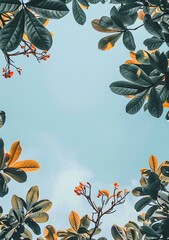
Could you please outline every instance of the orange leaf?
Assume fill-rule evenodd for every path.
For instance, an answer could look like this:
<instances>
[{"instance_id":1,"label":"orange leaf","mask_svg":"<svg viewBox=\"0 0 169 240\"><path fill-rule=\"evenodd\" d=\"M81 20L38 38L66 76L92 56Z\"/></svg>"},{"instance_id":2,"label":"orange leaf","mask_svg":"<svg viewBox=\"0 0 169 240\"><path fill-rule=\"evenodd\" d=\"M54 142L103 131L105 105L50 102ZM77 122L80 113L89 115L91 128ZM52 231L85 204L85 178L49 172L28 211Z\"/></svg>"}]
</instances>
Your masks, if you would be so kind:
<instances>
[{"instance_id":1,"label":"orange leaf","mask_svg":"<svg viewBox=\"0 0 169 240\"><path fill-rule=\"evenodd\" d=\"M167 101L166 100L163 104L163 108L168 108L169 106L169 102Z\"/></svg>"},{"instance_id":2,"label":"orange leaf","mask_svg":"<svg viewBox=\"0 0 169 240\"><path fill-rule=\"evenodd\" d=\"M152 171L155 172L158 166L158 162L156 157L152 155L151 155L149 159L149 165Z\"/></svg>"},{"instance_id":3,"label":"orange leaf","mask_svg":"<svg viewBox=\"0 0 169 240\"><path fill-rule=\"evenodd\" d=\"M88 9L88 6L87 6L80 4L80 7L84 9Z\"/></svg>"},{"instance_id":4,"label":"orange leaf","mask_svg":"<svg viewBox=\"0 0 169 240\"><path fill-rule=\"evenodd\" d=\"M17 168L21 169L26 172L29 172L38 170L40 167L39 163L38 163L34 160L22 160L24 161L20 161L16 163L11 167L16 168Z\"/></svg>"},{"instance_id":5,"label":"orange leaf","mask_svg":"<svg viewBox=\"0 0 169 240\"><path fill-rule=\"evenodd\" d=\"M71 211L69 217L69 221L72 228L76 231L78 231L78 230L80 226L80 218L78 214L74 211Z\"/></svg>"},{"instance_id":6,"label":"orange leaf","mask_svg":"<svg viewBox=\"0 0 169 240\"><path fill-rule=\"evenodd\" d=\"M165 166L169 166L169 162L167 161L163 161L165 162L161 163L159 167L157 168L156 173L159 177L161 173L161 167Z\"/></svg>"},{"instance_id":7,"label":"orange leaf","mask_svg":"<svg viewBox=\"0 0 169 240\"><path fill-rule=\"evenodd\" d=\"M143 21L144 17L144 15L145 15L143 11L142 10L138 12L138 19L139 19Z\"/></svg>"},{"instance_id":8,"label":"orange leaf","mask_svg":"<svg viewBox=\"0 0 169 240\"><path fill-rule=\"evenodd\" d=\"M47 240L57 240L58 239L56 230L53 226L49 225L47 225L44 229L44 235L46 239Z\"/></svg>"},{"instance_id":9,"label":"orange leaf","mask_svg":"<svg viewBox=\"0 0 169 240\"><path fill-rule=\"evenodd\" d=\"M99 25L101 24L99 24L100 20L98 19L94 19L91 23L93 28L97 31L102 32L111 33L115 32L119 32L120 30L119 29L111 28L107 29L109 28L105 28Z\"/></svg>"},{"instance_id":10,"label":"orange leaf","mask_svg":"<svg viewBox=\"0 0 169 240\"><path fill-rule=\"evenodd\" d=\"M17 160L19 157L21 153L22 149L20 145L20 143L21 142L17 141L15 142L11 145L10 152L10 157L7 163L7 165L8 167L13 165Z\"/></svg>"}]
</instances>

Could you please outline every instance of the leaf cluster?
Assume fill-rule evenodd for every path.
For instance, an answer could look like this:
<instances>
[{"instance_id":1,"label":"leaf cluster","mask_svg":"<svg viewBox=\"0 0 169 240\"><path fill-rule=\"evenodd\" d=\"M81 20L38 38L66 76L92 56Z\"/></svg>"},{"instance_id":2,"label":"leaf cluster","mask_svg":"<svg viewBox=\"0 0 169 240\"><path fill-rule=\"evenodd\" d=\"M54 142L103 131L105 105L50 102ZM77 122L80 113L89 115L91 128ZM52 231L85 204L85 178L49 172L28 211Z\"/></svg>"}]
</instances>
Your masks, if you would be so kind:
<instances>
[{"instance_id":1,"label":"leaf cluster","mask_svg":"<svg viewBox=\"0 0 169 240\"><path fill-rule=\"evenodd\" d=\"M0 239L7 239L5 240L12 239L10 240L22 239L31 240L32 238L32 233L28 230L26 226L28 226L33 232L33 233L38 235L42 232L38 223L42 223L47 221L48 219L48 215L46 212L51 208L52 204L49 200L46 199L38 201L39 195L39 190L37 186L32 186L28 192L25 200L15 195L14 194L11 200L12 207L8 214L2 215L2 209L1 207L0 227L1 231L0 232Z\"/></svg>"}]
</instances>

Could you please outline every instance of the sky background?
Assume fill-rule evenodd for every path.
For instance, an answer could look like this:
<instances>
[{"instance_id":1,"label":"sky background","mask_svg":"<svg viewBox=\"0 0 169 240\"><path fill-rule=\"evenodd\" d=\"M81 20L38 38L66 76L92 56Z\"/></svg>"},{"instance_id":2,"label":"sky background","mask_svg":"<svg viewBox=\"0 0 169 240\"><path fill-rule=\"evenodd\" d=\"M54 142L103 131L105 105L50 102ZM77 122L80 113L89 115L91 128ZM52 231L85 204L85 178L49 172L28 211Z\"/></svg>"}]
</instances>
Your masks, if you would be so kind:
<instances>
[{"instance_id":1,"label":"sky background","mask_svg":"<svg viewBox=\"0 0 169 240\"><path fill-rule=\"evenodd\" d=\"M108 189L111 193L113 182L118 182L121 189L127 188L131 189L138 186L140 177L139 170L143 167L148 167L148 159L151 154L155 155L160 162L168 159L168 150L167 145L169 124L165 120L165 112L160 119L153 118L149 113L142 110L137 115L130 115L125 112L125 107L129 99L113 94L108 87L113 81L124 80L119 72L119 66L129 59L128 52L122 44L121 38L112 50L106 52L98 50L97 45L99 40L106 35L95 31L91 26L91 21L104 15L109 16L110 5L99 4L90 7L86 12L87 16L87 23L83 26L78 25L74 20L71 12L61 20L50 22L48 29L54 33L54 42L50 51L51 57L48 61L39 63L32 57L28 58L24 57L17 58L15 64L23 68L22 76L15 74L13 78L9 79L0 78L0 109L6 112L7 120L1 131L1 136L5 143L5 148L7 152L14 141L19 140L23 149L20 159L34 159L40 163L41 169L33 173L28 173L28 179L26 183L21 184L11 181L9 185L10 191L1 201L5 214L10 207L10 198L14 194L24 198L30 187L38 184L40 191L40 199L47 198L53 202L53 208L49 211L50 219L47 224L53 224L57 230L69 227L68 216L71 210L78 212L81 217L87 213L90 215L91 211L87 203L81 197L77 197L73 192L74 187L78 185L79 181L92 183L94 191L94 197L97 201L96 197L98 189ZM100 236L110 237L109 229L114 222L121 225L132 219L136 221L136 215L134 209L134 204L138 199L129 194L125 204L119 207L114 215L106 216L103 220L103 232ZM137 51L143 47L142 42L146 34L142 30L136 35Z\"/></svg>"}]
</instances>

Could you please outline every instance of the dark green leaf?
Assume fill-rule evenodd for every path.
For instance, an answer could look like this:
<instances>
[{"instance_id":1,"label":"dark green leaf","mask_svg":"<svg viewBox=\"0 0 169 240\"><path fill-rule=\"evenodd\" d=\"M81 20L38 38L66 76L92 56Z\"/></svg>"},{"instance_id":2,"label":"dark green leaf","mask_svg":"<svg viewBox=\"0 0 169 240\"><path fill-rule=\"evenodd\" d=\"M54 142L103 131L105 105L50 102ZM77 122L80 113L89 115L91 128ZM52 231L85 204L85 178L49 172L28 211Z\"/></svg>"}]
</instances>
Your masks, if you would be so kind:
<instances>
[{"instance_id":1,"label":"dark green leaf","mask_svg":"<svg viewBox=\"0 0 169 240\"><path fill-rule=\"evenodd\" d=\"M26 181L27 180L27 176L25 172L23 170L15 168L6 168L2 171L8 175L18 182L22 183Z\"/></svg>"},{"instance_id":2,"label":"dark green leaf","mask_svg":"<svg viewBox=\"0 0 169 240\"><path fill-rule=\"evenodd\" d=\"M163 37L162 29L158 23L152 20L150 15L148 14L147 13L144 17L144 26L147 31L151 34L159 38Z\"/></svg>"},{"instance_id":3,"label":"dark green leaf","mask_svg":"<svg viewBox=\"0 0 169 240\"><path fill-rule=\"evenodd\" d=\"M148 54L151 65L158 71L161 73L161 69L158 62L159 58L159 55L158 57L154 56L151 56L147 51L147 55Z\"/></svg>"},{"instance_id":4,"label":"dark green leaf","mask_svg":"<svg viewBox=\"0 0 169 240\"><path fill-rule=\"evenodd\" d=\"M2 139L0 137L0 168L1 168L5 167L3 166L4 164L4 143Z\"/></svg>"},{"instance_id":5,"label":"dark green leaf","mask_svg":"<svg viewBox=\"0 0 169 240\"><path fill-rule=\"evenodd\" d=\"M162 73L166 73L167 72L168 64L168 60L165 54L163 52L159 57L159 66L162 72Z\"/></svg>"},{"instance_id":6,"label":"dark green leaf","mask_svg":"<svg viewBox=\"0 0 169 240\"><path fill-rule=\"evenodd\" d=\"M38 48L42 50L49 50L52 45L52 38L50 33L41 23L28 9L25 9L25 31L30 41L34 45Z\"/></svg>"},{"instance_id":7,"label":"dark green leaf","mask_svg":"<svg viewBox=\"0 0 169 240\"><path fill-rule=\"evenodd\" d=\"M114 46L116 42L117 42L120 37L122 33L115 33L117 34L113 34L105 37L100 40L98 44L98 48L102 50L107 50Z\"/></svg>"},{"instance_id":8,"label":"dark green leaf","mask_svg":"<svg viewBox=\"0 0 169 240\"><path fill-rule=\"evenodd\" d=\"M6 182L2 174L0 172L0 197L4 197L8 192L8 190L9 190Z\"/></svg>"},{"instance_id":9,"label":"dark green leaf","mask_svg":"<svg viewBox=\"0 0 169 240\"><path fill-rule=\"evenodd\" d=\"M143 191L142 192L142 187L137 187L132 190L132 194L135 196L144 196L145 195Z\"/></svg>"},{"instance_id":10,"label":"dark green leaf","mask_svg":"<svg viewBox=\"0 0 169 240\"><path fill-rule=\"evenodd\" d=\"M69 10L64 2L60 0L54 1L56 0L45 0L47 1L41 0L32 0L27 3L26 4L27 7L34 11L41 16L48 18L55 19L59 19L65 16L69 11Z\"/></svg>"},{"instance_id":11,"label":"dark green leaf","mask_svg":"<svg viewBox=\"0 0 169 240\"><path fill-rule=\"evenodd\" d=\"M150 197L145 197L141 199L135 204L135 209L138 213L140 211L149 204L152 200Z\"/></svg>"},{"instance_id":12,"label":"dark green leaf","mask_svg":"<svg viewBox=\"0 0 169 240\"><path fill-rule=\"evenodd\" d=\"M162 103L165 103L163 102L167 101L167 99L169 95L169 89L168 91L165 84L162 89L161 89L159 93Z\"/></svg>"},{"instance_id":13,"label":"dark green leaf","mask_svg":"<svg viewBox=\"0 0 169 240\"><path fill-rule=\"evenodd\" d=\"M0 0L0 13L3 13L16 11L21 4L22 3L18 0Z\"/></svg>"},{"instance_id":14,"label":"dark green leaf","mask_svg":"<svg viewBox=\"0 0 169 240\"><path fill-rule=\"evenodd\" d=\"M123 24L123 25L127 27L128 26L130 26L134 24L137 19L137 15L138 17L137 13L135 13L131 15L126 14L124 15L120 14L119 16L121 20L121 21Z\"/></svg>"},{"instance_id":15,"label":"dark green leaf","mask_svg":"<svg viewBox=\"0 0 169 240\"><path fill-rule=\"evenodd\" d=\"M151 206L147 211L145 217L145 219L149 219L159 207L158 205L153 205L155 206Z\"/></svg>"},{"instance_id":16,"label":"dark green leaf","mask_svg":"<svg viewBox=\"0 0 169 240\"><path fill-rule=\"evenodd\" d=\"M36 235L40 235L41 234L41 230L38 224L30 218L27 218L25 221L25 222L32 230Z\"/></svg>"},{"instance_id":17,"label":"dark green leaf","mask_svg":"<svg viewBox=\"0 0 169 240\"><path fill-rule=\"evenodd\" d=\"M0 33L0 37L1 41L0 42L0 49L5 52L7 52L15 50L19 45L22 39L22 37L24 30L24 14L23 9L16 14L16 15L9 23L5 25L3 29L1 29Z\"/></svg>"},{"instance_id":18,"label":"dark green leaf","mask_svg":"<svg viewBox=\"0 0 169 240\"><path fill-rule=\"evenodd\" d=\"M155 87L152 87L149 95L148 104L148 109L151 115L158 118L162 115L163 111L162 101L161 100L160 96L157 91Z\"/></svg>"},{"instance_id":19,"label":"dark green leaf","mask_svg":"<svg viewBox=\"0 0 169 240\"><path fill-rule=\"evenodd\" d=\"M78 233L81 234L87 233L88 231L85 227L81 227L78 229Z\"/></svg>"},{"instance_id":20,"label":"dark green leaf","mask_svg":"<svg viewBox=\"0 0 169 240\"><path fill-rule=\"evenodd\" d=\"M0 111L0 128L4 125L6 118L5 112L4 111Z\"/></svg>"},{"instance_id":21,"label":"dark green leaf","mask_svg":"<svg viewBox=\"0 0 169 240\"><path fill-rule=\"evenodd\" d=\"M73 0L72 5L72 7L73 15L77 23L81 25L85 25L84 24L86 21L86 16L84 12L81 8L78 2L76 1L78 0Z\"/></svg>"},{"instance_id":22,"label":"dark green leaf","mask_svg":"<svg viewBox=\"0 0 169 240\"><path fill-rule=\"evenodd\" d=\"M89 7L89 4L87 0L78 0L78 2L84 6Z\"/></svg>"},{"instance_id":23,"label":"dark green leaf","mask_svg":"<svg viewBox=\"0 0 169 240\"><path fill-rule=\"evenodd\" d=\"M100 26L105 28L112 27L113 27L113 23L112 19L106 16L105 16L101 17L101 18L99 22Z\"/></svg>"},{"instance_id":24,"label":"dark green leaf","mask_svg":"<svg viewBox=\"0 0 169 240\"><path fill-rule=\"evenodd\" d=\"M113 27L119 29L124 30L125 28L121 20L121 16L120 16L116 7L114 6L113 6L110 12L110 15L113 22Z\"/></svg>"},{"instance_id":25,"label":"dark green leaf","mask_svg":"<svg viewBox=\"0 0 169 240\"><path fill-rule=\"evenodd\" d=\"M128 80L129 80L135 83L144 87L147 87L152 85L153 84L149 76L139 67L135 65L131 64L127 65L129 64L124 64L120 66L120 72L122 76Z\"/></svg>"},{"instance_id":26,"label":"dark green leaf","mask_svg":"<svg viewBox=\"0 0 169 240\"><path fill-rule=\"evenodd\" d=\"M111 91L119 95L134 95L139 93L145 90L146 89L140 86L139 85L124 81L116 81L118 82L113 82L110 86Z\"/></svg>"},{"instance_id":27,"label":"dark green leaf","mask_svg":"<svg viewBox=\"0 0 169 240\"><path fill-rule=\"evenodd\" d=\"M164 40L162 40L156 37L151 37L153 38L149 38L147 39L143 42L144 44L148 49L149 50L154 50L160 47L161 47L161 46L164 42Z\"/></svg>"},{"instance_id":28,"label":"dark green leaf","mask_svg":"<svg viewBox=\"0 0 169 240\"><path fill-rule=\"evenodd\" d=\"M160 238L160 235L151 228L152 227L146 226L141 226L140 229L140 231L142 235L146 234L147 237L155 237Z\"/></svg>"},{"instance_id":29,"label":"dark green leaf","mask_svg":"<svg viewBox=\"0 0 169 240\"><path fill-rule=\"evenodd\" d=\"M131 32L127 30L127 31L124 32L123 37L123 43L128 50L133 51L134 51L136 47L135 43L134 38Z\"/></svg>"},{"instance_id":30,"label":"dark green leaf","mask_svg":"<svg viewBox=\"0 0 169 240\"><path fill-rule=\"evenodd\" d=\"M39 197L39 191L38 186L34 186L30 188L28 192L26 197L27 209L28 211L32 206L32 205L36 203Z\"/></svg>"},{"instance_id":31,"label":"dark green leaf","mask_svg":"<svg viewBox=\"0 0 169 240\"><path fill-rule=\"evenodd\" d=\"M169 177L169 166L162 166L161 169L162 174L167 177Z\"/></svg>"},{"instance_id":32,"label":"dark green leaf","mask_svg":"<svg viewBox=\"0 0 169 240\"><path fill-rule=\"evenodd\" d=\"M131 3L124 5L121 6L119 10L119 13L124 15L127 14L131 15L137 12L142 6L142 4L140 3L134 2L136 3Z\"/></svg>"},{"instance_id":33,"label":"dark green leaf","mask_svg":"<svg viewBox=\"0 0 169 240\"><path fill-rule=\"evenodd\" d=\"M134 114L138 112L141 108L143 105L147 95L148 91L149 90L146 90L141 93L135 96L126 106L126 112L130 114Z\"/></svg>"},{"instance_id":34,"label":"dark green leaf","mask_svg":"<svg viewBox=\"0 0 169 240\"><path fill-rule=\"evenodd\" d=\"M20 221L22 221L24 217L24 208L21 198L17 197L19 196L13 195L12 199L11 200L12 205L13 209L17 215L17 219Z\"/></svg>"}]
</instances>

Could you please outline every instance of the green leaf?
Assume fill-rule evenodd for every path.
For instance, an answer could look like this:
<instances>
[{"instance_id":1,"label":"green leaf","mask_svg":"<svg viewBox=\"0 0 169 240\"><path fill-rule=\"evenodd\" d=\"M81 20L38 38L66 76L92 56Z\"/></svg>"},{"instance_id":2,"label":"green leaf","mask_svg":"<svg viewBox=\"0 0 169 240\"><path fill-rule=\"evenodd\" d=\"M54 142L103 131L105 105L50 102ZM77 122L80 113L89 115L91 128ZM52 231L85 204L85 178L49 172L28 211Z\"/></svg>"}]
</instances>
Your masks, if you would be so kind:
<instances>
[{"instance_id":1,"label":"green leaf","mask_svg":"<svg viewBox=\"0 0 169 240\"><path fill-rule=\"evenodd\" d=\"M135 196L141 196L145 195L142 190L142 187L137 187L132 190L132 194Z\"/></svg>"},{"instance_id":2,"label":"green leaf","mask_svg":"<svg viewBox=\"0 0 169 240\"><path fill-rule=\"evenodd\" d=\"M34 11L39 15L48 18L55 19L59 19L65 16L69 11L69 10L64 2L59 0L55 1L56 0L45 0L47 1L41 0L32 0L27 3L26 4L27 7Z\"/></svg>"},{"instance_id":3,"label":"green leaf","mask_svg":"<svg viewBox=\"0 0 169 240\"><path fill-rule=\"evenodd\" d=\"M168 60L165 54L163 53L161 53L159 57L159 66L162 72L162 73L166 73L168 68Z\"/></svg>"},{"instance_id":4,"label":"green leaf","mask_svg":"<svg viewBox=\"0 0 169 240\"><path fill-rule=\"evenodd\" d=\"M152 20L150 15L148 14L147 13L144 17L144 26L147 31L151 34L159 38L163 37L162 29L160 25L156 22Z\"/></svg>"},{"instance_id":5,"label":"green leaf","mask_svg":"<svg viewBox=\"0 0 169 240\"><path fill-rule=\"evenodd\" d=\"M110 17L105 16L101 17L101 18L99 22L100 26L104 28L113 27L113 21Z\"/></svg>"},{"instance_id":6,"label":"green leaf","mask_svg":"<svg viewBox=\"0 0 169 240\"><path fill-rule=\"evenodd\" d=\"M136 3L129 3L125 5L122 5L119 10L119 13L124 15L127 14L131 15L135 13L140 9L141 9L142 5L143 4L139 3L135 2Z\"/></svg>"},{"instance_id":7,"label":"green leaf","mask_svg":"<svg viewBox=\"0 0 169 240\"><path fill-rule=\"evenodd\" d=\"M139 85L124 81L116 81L118 82L113 82L110 86L111 91L115 93L115 94L122 95L134 95L139 93L145 90L146 89L140 86Z\"/></svg>"},{"instance_id":8,"label":"green leaf","mask_svg":"<svg viewBox=\"0 0 169 240\"><path fill-rule=\"evenodd\" d=\"M155 237L160 238L160 236L157 232L153 230L154 229L148 226L141 226L140 229L140 231L142 235L146 234L147 237Z\"/></svg>"},{"instance_id":9,"label":"green leaf","mask_svg":"<svg viewBox=\"0 0 169 240\"><path fill-rule=\"evenodd\" d=\"M147 211L145 215L145 219L149 219L159 207L158 205L153 205L155 206L151 206Z\"/></svg>"},{"instance_id":10,"label":"green leaf","mask_svg":"<svg viewBox=\"0 0 169 240\"><path fill-rule=\"evenodd\" d=\"M24 232L22 233L21 234L24 239L30 239L31 240L32 239L32 235L30 231L26 228L24 228Z\"/></svg>"},{"instance_id":11,"label":"green leaf","mask_svg":"<svg viewBox=\"0 0 169 240\"><path fill-rule=\"evenodd\" d=\"M41 234L41 230L38 224L30 218L27 218L25 221L25 222L32 230L36 235L40 235Z\"/></svg>"},{"instance_id":12,"label":"green leaf","mask_svg":"<svg viewBox=\"0 0 169 240\"><path fill-rule=\"evenodd\" d=\"M15 168L5 168L4 170L3 168L3 172L10 176L11 177L18 182L22 183L26 181L27 180L27 176L25 172L23 170Z\"/></svg>"},{"instance_id":13,"label":"green leaf","mask_svg":"<svg viewBox=\"0 0 169 240\"><path fill-rule=\"evenodd\" d=\"M29 10L25 8L25 31L30 41L34 45L38 48L42 50L49 50L52 45L52 38L50 33L41 23Z\"/></svg>"},{"instance_id":14,"label":"green leaf","mask_svg":"<svg viewBox=\"0 0 169 240\"><path fill-rule=\"evenodd\" d=\"M35 212L27 214L27 217L31 219L36 222L40 223L47 222L49 217L47 213L45 212Z\"/></svg>"},{"instance_id":15,"label":"green leaf","mask_svg":"<svg viewBox=\"0 0 169 240\"><path fill-rule=\"evenodd\" d=\"M148 90L146 90L141 93L135 96L126 106L126 112L130 114L134 114L138 112L141 108L143 105L148 92Z\"/></svg>"},{"instance_id":16,"label":"green leaf","mask_svg":"<svg viewBox=\"0 0 169 240\"><path fill-rule=\"evenodd\" d=\"M110 11L110 15L113 22L113 27L119 29L124 30L125 28L122 21L121 20L121 15L119 15L119 13L116 7L114 5Z\"/></svg>"},{"instance_id":17,"label":"green leaf","mask_svg":"<svg viewBox=\"0 0 169 240\"><path fill-rule=\"evenodd\" d=\"M94 234L95 235L100 233L101 231L101 229L99 228L95 228L97 229L93 228L89 230L88 233L89 235L92 234L94 229L95 229Z\"/></svg>"},{"instance_id":18,"label":"green leaf","mask_svg":"<svg viewBox=\"0 0 169 240\"><path fill-rule=\"evenodd\" d=\"M98 48L102 50L108 50L113 47L118 40L122 34L123 33L115 33L117 34L110 35L105 37L100 40L98 44Z\"/></svg>"},{"instance_id":19,"label":"green leaf","mask_svg":"<svg viewBox=\"0 0 169 240\"><path fill-rule=\"evenodd\" d=\"M165 100L166 102L169 95L169 89L168 91L165 84L162 89L161 89L159 93L161 100L162 104L163 102L164 104Z\"/></svg>"},{"instance_id":20,"label":"green leaf","mask_svg":"<svg viewBox=\"0 0 169 240\"><path fill-rule=\"evenodd\" d=\"M78 2L76 1L78 0L73 0L72 5L72 9L74 18L78 24L83 25L84 25L84 24L86 21L86 16L84 12L81 8Z\"/></svg>"},{"instance_id":21,"label":"green leaf","mask_svg":"<svg viewBox=\"0 0 169 240\"><path fill-rule=\"evenodd\" d=\"M0 13L3 13L16 11L21 4L22 3L18 0L0 0Z\"/></svg>"},{"instance_id":22,"label":"green leaf","mask_svg":"<svg viewBox=\"0 0 169 240\"><path fill-rule=\"evenodd\" d=\"M18 221L22 221L24 217L24 208L21 198L17 197L19 196L13 195L12 200L11 198L11 202L14 212L15 210L16 216L17 214Z\"/></svg>"},{"instance_id":23,"label":"green leaf","mask_svg":"<svg viewBox=\"0 0 169 240\"><path fill-rule=\"evenodd\" d=\"M128 50L133 51L134 51L136 47L135 43L134 38L131 32L127 30L127 31L124 32L123 37L123 43Z\"/></svg>"},{"instance_id":24,"label":"green leaf","mask_svg":"<svg viewBox=\"0 0 169 240\"><path fill-rule=\"evenodd\" d=\"M6 182L2 174L0 172L0 197L4 197L8 192L9 190Z\"/></svg>"},{"instance_id":25,"label":"green leaf","mask_svg":"<svg viewBox=\"0 0 169 240\"><path fill-rule=\"evenodd\" d=\"M161 100L160 96L157 91L155 87L152 87L149 95L148 104L148 109L151 115L158 118L162 115L163 111L162 101Z\"/></svg>"},{"instance_id":26,"label":"green leaf","mask_svg":"<svg viewBox=\"0 0 169 240\"><path fill-rule=\"evenodd\" d=\"M148 75L139 67L133 64L122 64L120 67L120 72L122 76L128 80L133 82L144 87L147 87L152 85L153 83Z\"/></svg>"},{"instance_id":27,"label":"green leaf","mask_svg":"<svg viewBox=\"0 0 169 240\"><path fill-rule=\"evenodd\" d=\"M160 47L161 47L161 46L165 41L156 37L151 37L153 38L149 38L147 39L143 42L144 44L148 49L149 50L154 50Z\"/></svg>"},{"instance_id":28,"label":"green leaf","mask_svg":"<svg viewBox=\"0 0 169 240\"><path fill-rule=\"evenodd\" d=\"M47 212L52 206L52 202L47 199L45 199L40 201L39 201L33 204L31 210L31 212L35 212L40 211Z\"/></svg>"},{"instance_id":29,"label":"green leaf","mask_svg":"<svg viewBox=\"0 0 169 240\"><path fill-rule=\"evenodd\" d=\"M83 234L88 232L88 230L84 227L80 227L77 232L80 234Z\"/></svg>"},{"instance_id":30,"label":"green leaf","mask_svg":"<svg viewBox=\"0 0 169 240\"><path fill-rule=\"evenodd\" d=\"M125 229L116 224L113 224L112 228L111 226L111 231L112 237L116 240L121 240L126 239L126 235L124 230Z\"/></svg>"},{"instance_id":31,"label":"green leaf","mask_svg":"<svg viewBox=\"0 0 169 240\"><path fill-rule=\"evenodd\" d=\"M108 33L119 32L120 30L119 29L111 28L105 28L101 26L100 25L100 20L98 19L94 19L91 23L93 28L97 31L102 32Z\"/></svg>"},{"instance_id":32,"label":"green leaf","mask_svg":"<svg viewBox=\"0 0 169 240\"><path fill-rule=\"evenodd\" d=\"M5 112L4 111L0 111L0 128L4 125L6 118Z\"/></svg>"},{"instance_id":33,"label":"green leaf","mask_svg":"<svg viewBox=\"0 0 169 240\"><path fill-rule=\"evenodd\" d=\"M88 229L90 225L90 217L87 215L85 215L81 218L80 222L81 220L81 225L80 226L85 228Z\"/></svg>"},{"instance_id":34,"label":"green leaf","mask_svg":"<svg viewBox=\"0 0 169 240\"><path fill-rule=\"evenodd\" d=\"M1 29L0 34L0 40L1 38L0 45L0 49L5 52L7 52L15 50L19 45L22 39L22 37L24 30L24 18L23 20L24 15L23 10L20 10L15 16L9 23L5 25L3 29Z\"/></svg>"},{"instance_id":35,"label":"green leaf","mask_svg":"<svg viewBox=\"0 0 169 240\"><path fill-rule=\"evenodd\" d=\"M150 197L145 197L141 199L135 204L135 209L138 213L140 211L149 204L152 200Z\"/></svg>"},{"instance_id":36,"label":"green leaf","mask_svg":"<svg viewBox=\"0 0 169 240\"><path fill-rule=\"evenodd\" d=\"M84 6L89 7L89 4L87 0L78 0L78 2Z\"/></svg>"},{"instance_id":37,"label":"green leaf","mask_svg":"<svg viewBox=\"0 0 169 240\"><path fill-rule=\"evenodd\" d=\"M169 177L169 166L162 166L161 169L162 174L167 177Z\"/></svg>"},{"instance_id":38,"label":"green leaf","mask_svg":"<svg viewBox=\"0 0 169 240\"><path fill-rule=\"evenodd\" d=\"M30 188L28 192L26 197L27 209L28 211L32 206L32 205L36 203L39 197L39 191L38 186L34 186Z\"/></svg>"},{"instance_id":39,"label":"green leaf","mask_svg":"<svg viewBox=\"0 0 169 240\"><path fill-rule=\"evenodd\" d=\"M126 230L127 240L138 240L138 232L136 232L133 228L129 228Z\"/></svg>"}]
</instances>

